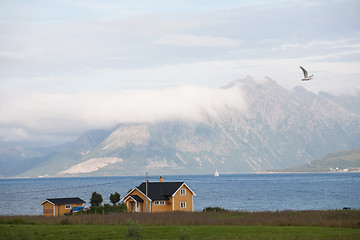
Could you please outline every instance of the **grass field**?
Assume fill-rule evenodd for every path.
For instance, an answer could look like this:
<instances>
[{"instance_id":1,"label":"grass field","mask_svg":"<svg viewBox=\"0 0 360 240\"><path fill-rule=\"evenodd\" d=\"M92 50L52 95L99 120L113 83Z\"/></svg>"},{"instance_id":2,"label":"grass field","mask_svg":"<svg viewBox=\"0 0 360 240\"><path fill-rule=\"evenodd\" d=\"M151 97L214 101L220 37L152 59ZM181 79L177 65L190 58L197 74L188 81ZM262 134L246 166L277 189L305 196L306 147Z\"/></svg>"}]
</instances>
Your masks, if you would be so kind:
<instances>
[{"instance_id":1,"label":"grass field","mask_svg":"<svg viewBox=\"0 0 360 240\"><path fill-rule=\"evenodd\" d=\"M106 225L0 225L0 239L59 239L75 240L86 239L360 239L360 229L316 227L290 227L268 226L175 226L140 226L141 232L133 237L128 236L128 226Z\"/></svg>"},{"instance_id":2,"label":"grass field","mask_svg":"<svg viewBox=\"0 0 360 240\"><path fill-rule=\"evenodd\" d=\"M27 216L0 216L0 239L129 239L360 239L360 211L355 210L347 211L292 211L270 212L206 212L184 213L177 212L173 213L139 214L130 213L99 215L92 215L57 217Z\"/></svg>"}]
</instances>

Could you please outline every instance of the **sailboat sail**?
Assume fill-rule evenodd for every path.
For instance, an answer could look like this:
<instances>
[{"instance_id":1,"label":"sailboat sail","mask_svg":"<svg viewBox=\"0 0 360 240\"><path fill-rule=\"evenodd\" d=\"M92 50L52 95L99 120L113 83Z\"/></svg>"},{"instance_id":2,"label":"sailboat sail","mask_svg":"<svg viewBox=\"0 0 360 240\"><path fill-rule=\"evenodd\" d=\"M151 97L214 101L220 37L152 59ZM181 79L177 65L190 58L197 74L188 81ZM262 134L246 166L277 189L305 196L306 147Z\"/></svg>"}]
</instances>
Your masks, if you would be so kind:
<instances>
[{"instance_id":1,"label":"sailboat sail","mask_svg":"<svg viewBox=\"0 0 360 240\"><path fill-rule=\"evenodd\" d=\"M219 174L218 170L216 170L214 176L217 177L219 176Z\"/></svg>"}]
</instances>

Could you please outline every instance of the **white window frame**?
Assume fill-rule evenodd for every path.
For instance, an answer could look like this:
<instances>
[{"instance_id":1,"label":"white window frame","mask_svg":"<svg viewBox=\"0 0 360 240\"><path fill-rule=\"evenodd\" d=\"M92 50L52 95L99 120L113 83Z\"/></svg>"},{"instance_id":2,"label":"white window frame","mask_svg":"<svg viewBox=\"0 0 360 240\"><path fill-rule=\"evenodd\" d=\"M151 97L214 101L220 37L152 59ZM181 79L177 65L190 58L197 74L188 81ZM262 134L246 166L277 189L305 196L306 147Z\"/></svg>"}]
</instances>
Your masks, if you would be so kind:
<instances>
[{"instance_id":1,"label":"white window frame","mask_svg":"<svg viewBox=\"0 0 360 240\"><path fill-rule=\"evenodd\" d=\"M71 204L65 204L65 209L71 209Z\"/></svg>"},{"instance_id":2,"label":"white window frame","mask_svg":"<svg viewBox=\"0 0 360 240\"><path fill-rule=\"evenodd\" d=\"M180 208L182 209L186 209L186 201L181 201L180 204Z\"/></svg>"},{"instance_id":3,"label":"white window frame","mask_svg":"<svg viewBox=\"0 0 360 240\"><path fill-rule=\"evenodd\" d=\"M159 201L154 201L154 205L165 205L165 201L163 200L157 200Z\"/></svg>"},{"instance_id":4,"label":"white window frame","mask_svg":"<svg viewBox=\"0 0 360 240\"><path fill-rule=\"evenodd\" d=\"M186 189L184 188L185 189L180 189L180 195L182 196L186 196Z\"/></svg>"}]
</instances>

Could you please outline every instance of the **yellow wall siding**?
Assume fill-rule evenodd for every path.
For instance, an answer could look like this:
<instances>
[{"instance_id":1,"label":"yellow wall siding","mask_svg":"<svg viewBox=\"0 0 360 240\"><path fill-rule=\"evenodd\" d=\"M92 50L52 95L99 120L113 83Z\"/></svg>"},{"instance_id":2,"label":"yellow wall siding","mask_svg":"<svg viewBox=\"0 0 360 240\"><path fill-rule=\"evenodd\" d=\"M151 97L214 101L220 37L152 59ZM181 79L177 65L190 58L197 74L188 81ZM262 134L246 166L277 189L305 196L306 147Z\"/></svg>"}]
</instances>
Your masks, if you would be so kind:
<instances>
[{"instance_id":1,"label":"yellow wall siding","mask_svg":"<svg viewBox=\"0 0 360 240\"><path fill-rule=\"evenodd\" d=\"M42 204L43 206L43 216L54 216L54 205L49 202L46 202Z\"/></svg>"},{"instance_id":2,"label":"yellow wall siding","mask_svg":"<svg viewBox=\"0 0 360 240\"><path fill-rule=\"evenodd\" d=\"M46 202L42 204L43 206L43 215L46 216L62 216L66 213L69 213L72 208L75 207L83 206L83 204L66 204L66 205L70 205L70 207L69 209L65 209L65 205L55 205L55 206L49 202ZM54 211L55 209L55 213L54 215Z\"/></svg>"},{"instance_id":3,"label":"yellow wall siding","mask_svg":"<svg viewBox=\"0 0 360 240\"><path fill-rule=\"evenodd\" d=\"M174 197L174 210L177 211L193 211L193 195L191 191L184 185L176 192L176 193ZM186 202L186 208L181 208L181 202ZM185 196L181 196L181 189L185 189Z\"/></svg>"},{"instance_id":4,"label":"yellow wall siding","mask_svg":"<svg viewBox=\"0 0 360 240\"><path fill-rule=\"evenodd\" d=\"M153 201L152 204L152 212L163 212L172 211L172 199L168 200L161 200L159 201L164 201L164 205L155 205L156 201Z\"/></svg>"},{"instance_id":5,"label":"yellow wall siding","mask_svg":"<svg viewBox=\"0 0 360 240\"><path fill-rule=\"evenodd\" d=\"M63 216L65 214L70 212L70 210L74 207L78 207L83 205L81 204L68 204L64 205L66 204L62 205L56 205L55 210L56 208L56 214L59 214L56 216ZM65 209L65 207L66 205L70 205L70 208L69 209Z\"/></svg>"}]
</instances>

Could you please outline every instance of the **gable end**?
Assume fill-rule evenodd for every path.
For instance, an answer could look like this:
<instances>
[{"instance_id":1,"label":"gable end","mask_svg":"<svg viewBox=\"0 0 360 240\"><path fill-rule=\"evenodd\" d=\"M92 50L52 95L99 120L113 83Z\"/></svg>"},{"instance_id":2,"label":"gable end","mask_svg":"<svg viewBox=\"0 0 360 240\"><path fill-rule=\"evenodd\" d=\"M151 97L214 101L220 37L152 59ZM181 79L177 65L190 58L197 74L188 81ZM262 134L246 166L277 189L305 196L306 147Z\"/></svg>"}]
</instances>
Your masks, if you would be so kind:
<instances>
[{"instance_id":1,"label":"gable end","mask_svg":"<svg viewBox=\"0 0 360 240\"><path fill-rule=\"evenodd\" d=\"M184 186L195 196L196 196L196 194L190 187L189 188L185 182L173 193L172 197L174 197L179 190Z\"/></svg>"}]
</instances>

